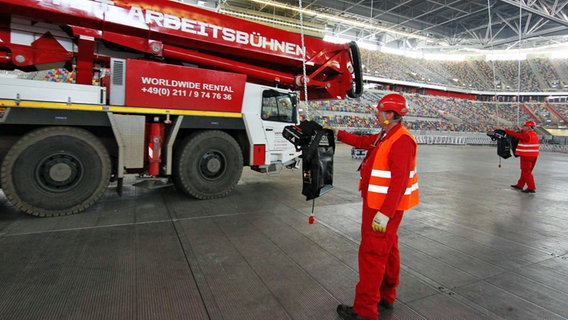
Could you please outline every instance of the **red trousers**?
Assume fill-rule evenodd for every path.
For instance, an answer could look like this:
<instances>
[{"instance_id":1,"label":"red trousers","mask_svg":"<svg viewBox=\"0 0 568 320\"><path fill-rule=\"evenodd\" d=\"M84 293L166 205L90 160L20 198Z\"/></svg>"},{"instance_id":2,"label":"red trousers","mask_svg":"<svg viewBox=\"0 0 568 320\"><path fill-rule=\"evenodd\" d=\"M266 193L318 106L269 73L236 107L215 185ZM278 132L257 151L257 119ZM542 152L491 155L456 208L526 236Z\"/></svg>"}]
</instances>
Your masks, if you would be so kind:
<instances>
[{"instance_id":1,"label":"red trousers","mask_svg":"<svg viewBox=\"0 0 568 320\"><path fill-rule=\"evenodd\" d=\"M379 316L377 306L378 302L382 299L389 303L394 303L396 296L396 289L399 283L400 265L400 258L398 246L398 236L397 231L403 216L403 211L396 211L393 217L391 217L387 226L386 232L382 233L373 231L371 225L374 217L377 211L366 206L365 201L363 201L363 211L361 231L362 233L358 256L359 276L359 281L356 287L356 292L353 307L355 312L363 318L376 320Z\"/></svg>"},{"instance_id":2,"label":"red trousers","mask_svg":"<svg viewBox=\"0 0 568 320\"><path fill-rule=\"evenodd\" d=\"M536 190L536 186L532 172L536 164L538 157L530 157L520 156L520 163L521 175L517 183L517 187L523 188L526 184L528 189L532 190Z\"/></svg>"}]
</instances>

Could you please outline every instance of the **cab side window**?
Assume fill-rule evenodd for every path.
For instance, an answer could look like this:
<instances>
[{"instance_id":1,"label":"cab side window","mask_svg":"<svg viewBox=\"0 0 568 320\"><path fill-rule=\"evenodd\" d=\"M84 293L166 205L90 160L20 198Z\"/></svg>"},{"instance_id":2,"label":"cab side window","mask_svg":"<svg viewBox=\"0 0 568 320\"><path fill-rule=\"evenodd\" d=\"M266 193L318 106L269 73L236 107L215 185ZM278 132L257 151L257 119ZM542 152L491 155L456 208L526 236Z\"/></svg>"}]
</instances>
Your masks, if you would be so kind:
<instances>
[{"instance_id":1,"label":"cab side window","mask_svg":"<svg viewBox=\"0 0 568 320\"><path fill-rule=\"evenodd\" d=\"M261 116L263 120L293 123L295 122L295 105L294 105L290 95L282 93L272 90L267 90L263 92L262 107Z\"/></svg>"}]
</instances>

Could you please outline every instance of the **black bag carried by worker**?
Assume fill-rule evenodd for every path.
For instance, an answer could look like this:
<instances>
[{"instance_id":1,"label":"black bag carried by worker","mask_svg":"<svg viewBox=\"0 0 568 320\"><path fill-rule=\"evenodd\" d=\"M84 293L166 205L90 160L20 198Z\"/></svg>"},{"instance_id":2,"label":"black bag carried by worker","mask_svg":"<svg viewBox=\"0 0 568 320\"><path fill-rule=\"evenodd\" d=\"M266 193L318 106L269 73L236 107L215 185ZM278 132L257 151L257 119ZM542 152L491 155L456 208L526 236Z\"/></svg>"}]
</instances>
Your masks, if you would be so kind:
<instances>
[{"instance_id":1,"label":"black bag carried by worker","mask_svg":"<svg viewBox=\"0 0 568 320\"><path fill-rule=\"evenodd\" d=\"M497 142L497 152L498 156L504 159L508 159L512 154L512 149L511 137L503 130L497 129L486 134L491 138L491 140Z\"/></svg>"},{"instance_id":2,"label":"black bag carried by worker","mask_svg":"<svg viewBox=\"0 0 568 320\"><path fill-rule=\"evenodd\" d=\"M303 150L302 155L303 185L302 194L306 196L306 200L310 200L318 197L324 194L333 188L333 157L335 149L335 144L333 131L328 129L323 129L318 131L308 147ZM327 137L327 143L321 141L324 136Z\"/></svg>"},{"instance_id":3,"label":"black bag carried by worker","mask_svg":"<svg viewBox=\"0 0 568 320\"><path fill-rule=\"evenodd\" d=\"M306 196L306 200L314 199L327 192L333 188L333 157L335 149L335 141L333 131L325 128L313 121L302 121L298 126L288 126L284 128L283 135L286 139L294 144L298 150L302 150L302 194Z\"/></svg>"}]
</instances>

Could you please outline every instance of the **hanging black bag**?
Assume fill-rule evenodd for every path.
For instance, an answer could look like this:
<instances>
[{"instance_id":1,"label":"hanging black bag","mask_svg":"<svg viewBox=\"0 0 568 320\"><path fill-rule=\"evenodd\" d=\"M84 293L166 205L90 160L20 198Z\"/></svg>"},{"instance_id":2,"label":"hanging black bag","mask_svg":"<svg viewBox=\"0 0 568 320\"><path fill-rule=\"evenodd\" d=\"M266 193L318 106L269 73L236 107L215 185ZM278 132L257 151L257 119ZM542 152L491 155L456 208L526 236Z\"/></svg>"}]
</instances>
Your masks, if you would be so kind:
<instances>
[{"instance_id":1,"label":"hanging black bag","mask_svg":"<svg viewBox=\"0 0 568 320\"><path fill-rule=\"evenodd\" d=\"M320 125L313 121L301 121L300 125L290 126L286 126L283 131L283 137L293 143L297 150L302 150L302 194L306 196L306 200L314 199L327 192L332 189L333 179L333 157L335 149L335 141L333 131L329 129L325 129Z\"/></svg>"},{"instance_id":2,"label":"hanging black bag","mask_svg":"<svg viewBox=\"0 0 568 320\"><path fill-rule=\"evenodd\" d=\"M333 131L328 129L322 129L317 132L309 145L302 149L302 161L303 181L302 194L306 196L306 200L314 199L324 194L333 188L333 157L335 149L335 141ZM327 143L321 141L324 136L327 138Z\"/></svg>"},{"instance_id":3,"label":"hanging black bag","mask_svg":"<svg viewBox=\"0 0 568 320\"><path fill-rule=\"evenodd\" d=\"M486 134L491 138L491 140L497 142L497 152L498 156L504 159L511 157L511 141L510 137L506 134L504 130L497 129Z\"/></svg>"}]
</instances>

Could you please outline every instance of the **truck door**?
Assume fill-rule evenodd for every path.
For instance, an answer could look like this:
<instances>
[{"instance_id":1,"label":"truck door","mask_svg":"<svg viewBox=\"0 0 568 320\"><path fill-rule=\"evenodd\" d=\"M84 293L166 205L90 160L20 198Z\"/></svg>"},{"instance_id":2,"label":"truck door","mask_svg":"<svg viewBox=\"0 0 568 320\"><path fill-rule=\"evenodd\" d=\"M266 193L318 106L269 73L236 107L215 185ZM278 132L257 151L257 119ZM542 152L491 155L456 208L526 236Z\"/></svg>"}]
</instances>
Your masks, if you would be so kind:
<instances>
[{"instance_id":1,"label":"truck door","mask_svg":"<svg viewBox=\"0 0 568 320\"><path fill-rule=\"evenodd\" d=\"M296 153L294 146L282 137L283 127L297 123L297 100L295 95L287 92L280 92L276 90L265 90L263 93L261 113L262 122L267 144L267 150L271 156L271 162L280 160L285 163L287 155Z\"/></svg>"}]
</instances>

